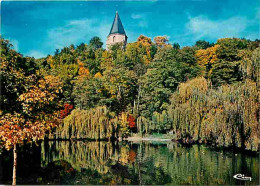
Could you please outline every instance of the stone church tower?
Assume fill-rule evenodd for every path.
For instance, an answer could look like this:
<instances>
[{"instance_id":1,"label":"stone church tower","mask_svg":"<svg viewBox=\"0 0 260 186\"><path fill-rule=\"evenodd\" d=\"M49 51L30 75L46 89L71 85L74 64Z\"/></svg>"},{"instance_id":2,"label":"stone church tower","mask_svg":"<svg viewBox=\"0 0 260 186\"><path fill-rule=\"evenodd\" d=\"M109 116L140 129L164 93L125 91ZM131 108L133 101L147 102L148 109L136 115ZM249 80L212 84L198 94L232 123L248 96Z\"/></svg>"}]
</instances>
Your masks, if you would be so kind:
<instances>
[{"instance_id":1,"label":"stone church tower","mask_svg":"<svg viewBox=\"0 0 260 186\"><path fill-rule=\"evenodd\" d=\"M123 26L118 13L117 11L116 13L110 32L108 36L107 35L106 47L108 50L110 46L115 44L118 43L123 43L124 48L125 47L127 43L127 37Z\"/></svg>"}]
</instances>

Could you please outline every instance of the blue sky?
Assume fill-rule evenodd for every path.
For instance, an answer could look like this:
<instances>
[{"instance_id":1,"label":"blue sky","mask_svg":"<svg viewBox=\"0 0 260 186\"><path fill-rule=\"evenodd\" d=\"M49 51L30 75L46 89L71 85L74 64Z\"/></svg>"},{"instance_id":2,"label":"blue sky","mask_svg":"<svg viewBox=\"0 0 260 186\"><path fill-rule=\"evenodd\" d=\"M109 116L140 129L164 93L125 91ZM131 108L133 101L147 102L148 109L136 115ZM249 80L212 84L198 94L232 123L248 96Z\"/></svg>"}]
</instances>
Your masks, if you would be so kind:
<instances>
[{"instance_id":1,"label":"blue sky","mask_svg":"<svg viewBox=\"0 0 260 186\"><path fill-rule=\"evenodd\" d=\"M15 49L26 56L41 57L54 53L55 49L59 49L72 44L88 43L91 37L96 36L101 37L104 44L111 27L116 10L118 11L130 43L134 41L142 34L152 38L159 35L167 35L171 43L177 42L182 46L192 45L198 40L203 39L214 43L218 38L229 37L241 37L253 40L260 39L259 35L260 9L259 0L176 0L168 1L162 0L128 1L104 1L57 1L53 2L49 1L25 1L21 2L5 1L1 2L1 33L4 38L10 40L13 44Z\"/></svg>"}]
</instances>

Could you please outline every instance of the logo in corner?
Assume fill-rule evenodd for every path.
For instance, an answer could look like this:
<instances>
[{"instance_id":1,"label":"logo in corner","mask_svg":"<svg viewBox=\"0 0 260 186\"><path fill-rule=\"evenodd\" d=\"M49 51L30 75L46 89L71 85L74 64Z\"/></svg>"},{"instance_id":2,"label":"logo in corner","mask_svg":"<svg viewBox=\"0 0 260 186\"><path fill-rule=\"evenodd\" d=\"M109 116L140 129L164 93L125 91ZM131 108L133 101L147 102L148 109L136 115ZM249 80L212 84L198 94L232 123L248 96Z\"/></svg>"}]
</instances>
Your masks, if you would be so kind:
<instances>
[{"instance_id":1,"label":"logo in corner","mask_svg":"<svg viewBox=\"0 0 260 186\"><path fill-rule=\"evenodd\" d=\"M234 178L239 180L248 181L249 180L250 181L253 179L250 177L248 177L243 174L237 174L233 176Z\"/></svg>"}]
</instances>

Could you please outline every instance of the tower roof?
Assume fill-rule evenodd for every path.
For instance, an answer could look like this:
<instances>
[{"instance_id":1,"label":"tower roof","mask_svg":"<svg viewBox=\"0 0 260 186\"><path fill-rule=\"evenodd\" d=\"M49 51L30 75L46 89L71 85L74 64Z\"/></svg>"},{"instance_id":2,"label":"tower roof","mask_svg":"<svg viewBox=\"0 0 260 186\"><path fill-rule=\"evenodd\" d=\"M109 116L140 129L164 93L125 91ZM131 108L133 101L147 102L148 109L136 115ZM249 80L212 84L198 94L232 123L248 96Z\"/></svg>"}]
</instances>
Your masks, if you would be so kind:
<instances>
[{"instance_id":1,"label":"tower roof","mask_svg":"<svg viewBox=\"0 0 260 186\"><path fill-rule=\"evenodd\" d=\"M121 21L119 15L117 11L111 28L109 35L112 34L122 34L126 35L126 34Z\"/></svg>"}]
</instances>

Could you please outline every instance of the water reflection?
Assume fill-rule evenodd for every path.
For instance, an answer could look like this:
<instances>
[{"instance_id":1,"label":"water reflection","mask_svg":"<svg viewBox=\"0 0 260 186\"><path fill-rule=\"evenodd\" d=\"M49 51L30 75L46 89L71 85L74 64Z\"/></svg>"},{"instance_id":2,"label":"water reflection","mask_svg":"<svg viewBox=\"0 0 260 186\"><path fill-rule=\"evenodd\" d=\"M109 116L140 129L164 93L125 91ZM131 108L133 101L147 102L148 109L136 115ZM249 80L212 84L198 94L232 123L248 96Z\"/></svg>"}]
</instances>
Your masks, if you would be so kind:
<instances>
[{"instance_id":1,"label":"water reflection","mask_svg":"<svg viewBox=\"0 0 260 186\"><path fill-rule=\"evenodd\" d=\"M41 166L48 172L38 180L46 184L104 184L143 184L147 185L154 184L174 184L178 185L183 184L223 184L227 185L234 184L259 184L259 161L257 157L247 156L240 153L236 154L231 152L215 151L202 146L183 147L175 143L152 143L148 142L138 143L111 143L107 142L63 141L50 141L41 144ZM238 173L242 173L253 178L252 182L235 180L232 176Z\"/></svg>"}]
</instances>

